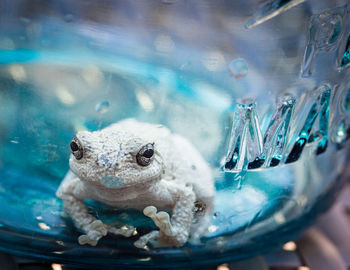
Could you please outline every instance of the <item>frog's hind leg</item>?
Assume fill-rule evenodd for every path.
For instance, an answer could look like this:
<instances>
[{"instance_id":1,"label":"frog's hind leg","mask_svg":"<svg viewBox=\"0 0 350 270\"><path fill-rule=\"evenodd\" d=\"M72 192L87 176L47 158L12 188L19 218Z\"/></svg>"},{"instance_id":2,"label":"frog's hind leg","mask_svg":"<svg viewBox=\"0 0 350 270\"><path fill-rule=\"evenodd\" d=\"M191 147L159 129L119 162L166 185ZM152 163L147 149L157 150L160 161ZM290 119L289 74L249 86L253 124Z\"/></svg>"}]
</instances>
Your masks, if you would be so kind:
<instances>
[{"instance_id":1,"label":"frog's hind leg","mask_svg":"<svg viewBox=\"0 0 350 270\"><path fill-rule=\"evenodd\" d=\"M191 226L191 233L189 241L193 244L198 244L202 236L206 236L208 233L208 229L211 223L213 210L214 209L213 204L213 198L209 197L211 198L200 199L195 202L194 213L194 217L193 222Z\"/></svg>"},{"instance_id":2,"label":"frog's hind leg","mask_svg":"<svg viewBox=\"0 0 350 270\"><path fill-rule=\"evenodd\" d=\"M192 244L198 244L200 240L200 238L207 235L208 233L208 227L210 226L211 216L211 215L206 213L205 216L202 217L196 222L191 226L191 233L189 241Z\"/></svg>"}]
</instances>

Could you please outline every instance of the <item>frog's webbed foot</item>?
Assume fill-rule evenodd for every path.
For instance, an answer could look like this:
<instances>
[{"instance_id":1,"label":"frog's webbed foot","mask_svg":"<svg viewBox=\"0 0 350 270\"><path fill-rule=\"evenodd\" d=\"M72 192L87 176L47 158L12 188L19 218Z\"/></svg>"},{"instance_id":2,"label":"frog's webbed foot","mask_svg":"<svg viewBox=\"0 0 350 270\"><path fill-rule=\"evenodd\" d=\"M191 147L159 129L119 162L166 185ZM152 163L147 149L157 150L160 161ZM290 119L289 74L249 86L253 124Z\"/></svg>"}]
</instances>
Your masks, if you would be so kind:
<instances>
[{"instance_id":1,"label":"frog's webbed foot","mask_svg":"<svg viewBox=\"0 0 350 270\"><path fill-rule=\"evenodd\" d=\"M145 235L144 235L138 239L138 240L134 242L134 246L136 246L138 248L147 248L147 244L153 240L157 240L159 237L159 231L153 231L149 233Z\"/></svg>"},{"instance_id":2,"label":"frog's webbed foot","mask_svg":"<svg viewBox=\"0 0 350 270\"><path fill-rule=\"evenodd\" d=\"M95 220L85 228L86 232L87 233L80 236L79 235L78 241L80 245L83 245L88 244L92 246L96 246L98 242L98 240L104 236L109 232L118 235L122 235L126 237L129 237L137 234L136 229L132 226L127 226L125 225L120 228L116 228L110 225L105 224L100 220Z\"/></svg>"},{"instance_id":3,"label":"frog's webbed foot","mask_svg":"<svg viewBox=\"0 0 350 270\"><path fill-rule=\"evenodd\" d=\"M116 235L121 235L125 237L128 237L133 236L137 234L136 228L132 226L124 225L123 226L119 228L115 228L114 226L110 225L106 225L107 231Z\"/></svg>"},{"instance_id":4,"label":"frog's webbed foot","mask_svg":"<svg viewBox=\"0 0 350 270\"><path fill-rule=\"evenodd\" d=\"M183 245L185 241L182 238L181 234L177 234L173 227L171 223L169 214L163 211L157 212L157 208L153 206L147 206L143 211L144 214L152 219L155 224L159 229L159 231L153 231L139 238L134 244L137 248L145 248L150 241L154 247L175 246L179 246Z\"/></svg>"},{"instance_id":5,"label":"frog's webbed foot","mask_svg":"<svg viewBox=\"0 0 350 270\"><path fill-rule=\"evenodd\" d=\"M170 220L170 217L168 213L163 211L157 212L157 208L153 206L149 206L145 208L144 208L143 212L145 216L147 216L151 218L155 224L160 230L163 233L168 236L172 236L173 235L172 228Z\"/></svg>"},{"instance_id":6,"label":"frog's webbed foot","mask_svg":"<svg viewBox=\"0 0 350 270\"><path fill-rule=\"evenodd\" d=\"M86 234L79 236L78 241L80 245L89 244L92 246L96 246L98 242L98 240L107 234L107 232L106 225L100 220L96 220L85 227Z\"/></svg>"}]
</instances>

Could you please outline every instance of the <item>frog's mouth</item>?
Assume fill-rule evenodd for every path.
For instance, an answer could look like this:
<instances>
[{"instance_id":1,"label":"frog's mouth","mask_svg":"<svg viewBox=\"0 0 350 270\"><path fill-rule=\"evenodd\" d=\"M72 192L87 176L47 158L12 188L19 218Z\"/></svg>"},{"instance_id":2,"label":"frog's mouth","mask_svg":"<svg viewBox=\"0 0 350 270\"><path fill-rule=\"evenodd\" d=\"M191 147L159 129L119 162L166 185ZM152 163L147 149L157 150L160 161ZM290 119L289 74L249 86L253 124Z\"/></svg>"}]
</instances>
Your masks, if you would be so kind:
<instances>
[{"instance_id":1,"label":"frog's mouth","mask_svg":"<svg viewBox=\"0 0 350 270\"><path fill-rule=\"evenodd\" d=\"M125 179L111 175L105 175L100 178L100 181L99 181L102 186L107 188L110 189L118 189L132 187L138 184L139 183L128 183ZM158 176L150 178L152 179L147 179L144 183L144 187L149 184L151 184L160 180L161 180L161 175Z\"/></svg>"},{"instance_id":2,"label":"frog's mouth","mask_svg":"<svg viewBox=\"0 0 350 270\"><path fill-rule=\"evenodd\" d=\"M101 177L100 182L102 186L109 188L119 188L124 186L125 185L124 180L125 179L114 176L110 175L109 175L105 175Z\"/></svg>"}]
</instances>

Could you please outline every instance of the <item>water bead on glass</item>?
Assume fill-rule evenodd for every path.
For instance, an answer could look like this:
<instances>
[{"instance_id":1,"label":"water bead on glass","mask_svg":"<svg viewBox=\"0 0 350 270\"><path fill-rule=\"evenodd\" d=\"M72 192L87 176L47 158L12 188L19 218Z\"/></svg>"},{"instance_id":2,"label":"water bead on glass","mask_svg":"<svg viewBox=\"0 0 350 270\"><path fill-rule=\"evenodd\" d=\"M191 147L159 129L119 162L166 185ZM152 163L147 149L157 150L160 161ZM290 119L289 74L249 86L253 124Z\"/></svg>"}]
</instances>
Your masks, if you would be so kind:
<instances>
[{"instance_id":1,"label":"water bead on glass","mask_svg":"<svg viewBox=\"0 0 350 270\"><path fill-rule=\"evenodd\" d=\"M235 59L230 62L228 68L230 75L236 79L237 80L238 80L246 76L248 72L248 67L247 62L243 59Z\"/></svg>"},{"instance_id":2,"label":"water bead on glass","mask_svg":"<svg viewBox=\"0 0 350 270\"><path fill-rule=\"evenodd\" d=\"M95 107L96 112L101 113L99 114L103 114L106 113L109 109L110 104L109 103L108 101L104 101L97 103Z\"/></svg>"}]
</instances>

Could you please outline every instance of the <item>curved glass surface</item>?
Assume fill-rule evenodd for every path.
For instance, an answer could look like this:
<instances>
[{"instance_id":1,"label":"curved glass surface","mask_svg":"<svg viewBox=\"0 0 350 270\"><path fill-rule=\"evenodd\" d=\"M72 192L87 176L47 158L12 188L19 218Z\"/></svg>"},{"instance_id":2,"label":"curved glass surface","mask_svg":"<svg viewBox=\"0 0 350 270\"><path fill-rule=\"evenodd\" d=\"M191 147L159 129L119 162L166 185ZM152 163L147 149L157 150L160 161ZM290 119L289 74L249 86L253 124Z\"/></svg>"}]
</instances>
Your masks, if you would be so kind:
<instances>
[{"instance_id":1,"label":"curved glass surface","mask_svg":"<svg viewBox=\"0 0 350 270\"><path fill-rule=\"evenodd\" d=\"M342 184L339 179L346 164L350 104L349 55L350 9L344 1L269 1L259 4L249 1L213 3L206 2L158 1L151 2L129 1L77 1L73 4L65 1L51 1L28 5L25 1L5 1L0 15L2 19L0 41L0 237L2 250L30 257L44 258L76 266L167 266L170 260L175 266L204 264L247 258L294 238L322 212L329 208ZM117 226L128 224L136 227L138 235L127 238L108 234L95 247L78 245L77 239L81 233L63 212L62 203L54 194L69 168L70 140L81 130L98 130L125 118L165 125L173 132L184 136L197 148L212 170L215 180L215 205L207 235L199 243L176 247L138 249L132 245L138 237L156 228L152 221L138 210L113 208L92 200L85 201L90 213L107 223Z\"/></svg>"}]
</instances>

